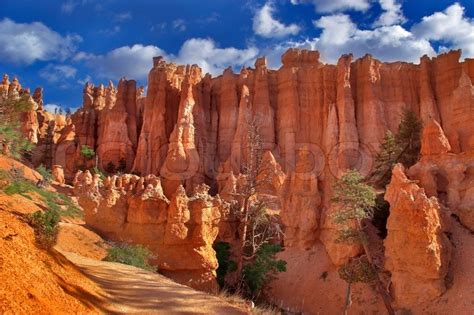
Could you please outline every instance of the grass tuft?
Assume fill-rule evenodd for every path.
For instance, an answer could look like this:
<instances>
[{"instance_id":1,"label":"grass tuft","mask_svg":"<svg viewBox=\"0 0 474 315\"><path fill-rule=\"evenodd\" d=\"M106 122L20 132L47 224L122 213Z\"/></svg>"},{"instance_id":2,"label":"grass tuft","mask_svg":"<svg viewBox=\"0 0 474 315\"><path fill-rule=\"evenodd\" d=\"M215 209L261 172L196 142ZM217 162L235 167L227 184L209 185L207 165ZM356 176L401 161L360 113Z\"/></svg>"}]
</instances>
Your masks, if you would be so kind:
<instances>
[{"instance_id":1,"label":"grass tuft","mask_svg":"<svg viewBox=\"0 0 474 315\"><path fill-rule=\"evenodd\" d=\"M120 243L122 244L116 244L108 249L108 255L104 259L104 261L116 262L137 267L140 268L151 271L155 271L158 269L156 267L149 264L149 260L152 256L151 251L147 248L141 245L135 245Z\"/></svg>"}]
</instances>

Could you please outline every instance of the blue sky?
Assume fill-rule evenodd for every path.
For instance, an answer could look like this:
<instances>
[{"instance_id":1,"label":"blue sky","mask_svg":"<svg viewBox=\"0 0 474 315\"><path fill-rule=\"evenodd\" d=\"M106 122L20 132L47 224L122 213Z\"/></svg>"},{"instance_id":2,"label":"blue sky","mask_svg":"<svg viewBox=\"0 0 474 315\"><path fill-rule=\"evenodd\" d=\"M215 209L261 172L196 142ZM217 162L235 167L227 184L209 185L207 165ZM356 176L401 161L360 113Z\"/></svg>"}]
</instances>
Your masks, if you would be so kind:
<instances>
[{"instance_id":1,"label":"blue sky","mask_svg":"<svg viewBox=\"0 0 474 315\"><path fill-rule=\"evenodd\" d=\"M342 53L352 53L357 57L369 53L384 61L403 60L417 62L422 54L433 55L454 48L463 48L463 58L474 57L474 1L426 0L222 0L100 0L68 0L64 1L42 0L2 0L0 4L0 72L18 77L23 85L32 88L42 86L45 90L44 100L46 104L75 108L81 105L83 83L90 81L96 84L113 80L115 84L122 75L146 85L146 77L151 65L153 56L162 55L170 61L181 63L197 63L206 71L216 75L229 65L237 71L243 66L252 66L256 57L266 55L272 68L279 68L280 55L289 47L320 49L322 62L334 63Z\"/></svg>"}]
</instances>

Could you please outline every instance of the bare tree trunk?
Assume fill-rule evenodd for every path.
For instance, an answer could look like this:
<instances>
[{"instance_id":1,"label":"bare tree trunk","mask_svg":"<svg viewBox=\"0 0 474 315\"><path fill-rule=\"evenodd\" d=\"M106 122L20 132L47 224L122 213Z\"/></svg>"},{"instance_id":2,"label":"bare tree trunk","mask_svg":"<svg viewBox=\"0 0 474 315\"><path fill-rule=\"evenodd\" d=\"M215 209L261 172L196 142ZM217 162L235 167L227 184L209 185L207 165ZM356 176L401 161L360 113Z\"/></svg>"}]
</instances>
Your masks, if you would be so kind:
<instances>
[{"instance_id":1,"label":"bare tree trunk","mask_svg":"<svg viewBox=\"0 0 474 315\"><path fill-rule=\"evenodd\" d=\"M243 225L240 237L240 243L239 247L240 252L238 260L237 269L237 274L240 278L241 277L243 266L244 254L244 250L246 241L246 237L248 226L248 213L249 199L247 196L244 198L243 207L243 211L244 215L242 220L241 223Z\"/></svg>"},{"instance_id":2,"label":"bare tree trunk","mask_svg":"<svg viewBox=\"0 0 474 315\"><path fill-rule=\"evenodd\" d=\"M352 304L351 297L351 282L348 282L348 285L346 293L346 298L344 310L344 315L346 315L348 314L348 310L351 304Z\"/></svg>"},{"instance_id":3,"label":"bare tree trunk","mask_svg":"<svg viewBox=\"0 0 474 315\"><path fill-rule=\"evenodd\" d=\"M382 284L378 273L375 267L374 266L373 260L366 242L362 242L362 245L363 249L373 273L374 274L376 279L375 283L377 290L381 297L383 301L389 315L395 315L395 313L391 305L390 297L385 289ZM363 231L363 228L360 222L358 220L357 224L360 231Z\"/></svg>"}]
</instances>

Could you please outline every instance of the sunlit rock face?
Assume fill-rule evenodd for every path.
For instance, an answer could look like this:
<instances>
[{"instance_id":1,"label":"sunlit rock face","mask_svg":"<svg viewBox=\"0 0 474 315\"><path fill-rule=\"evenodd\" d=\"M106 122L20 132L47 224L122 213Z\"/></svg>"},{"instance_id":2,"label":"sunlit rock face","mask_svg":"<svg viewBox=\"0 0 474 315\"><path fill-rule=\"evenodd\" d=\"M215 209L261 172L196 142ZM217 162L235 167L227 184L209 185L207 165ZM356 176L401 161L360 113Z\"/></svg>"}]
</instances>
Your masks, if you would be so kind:
<instances>
[{"instance_id":1,"label":"sunlit rock face","mask_svg":"<svg viewBox=\"0 0 474 315\"><path fill-rule=\"evenodd\" d=\"M387 130L396 132L404 109L412 110L424 124L421 160L408 170L395 170L388 199L393 210L389 219L386 245L387 267L393 273L394 293L397 303L409 305L421 293L403 294L408 277L413 276L428 299L438 296L445 290L441 281L449 264L449 247L444 236L446 208L457 216L464 226L474 230L474 164L474 59L460 60L460 51L454 51L431 58L423 56L418 64L402 62L384 63L368 55L354 60L351 55L341 56L336 65L321 63L318 51L291 49L283 54L281 69L270 70L264 57L257 59L254 66L235 72L229 68L216 78L206 74L196 65L185 66L168 63L161 57L155 57L148 76L146 96L133 80L121 79L116 88L113 84L95 86L89 83L84 86L82 107L69 118L45 115L36 99L39 131L35 132L34 119L28 132L38 137L38 146L32 159L38 165L46 161L63 166L65 181L70 182L79 169L113 166L128 174L102 181L86 172L79 174L74 184L81 203L86 210L86 223L110 238L149 245L154 251L164 253L155 259L161 270L181 282L211 291L215 289L214 271L218 266L211 246L215 238L233 243L239 235L238 221L228 205L239 199L238 189L246 179L242 174L247 162L248 136L251 125L257 124L266 171L262 178L272 178L257 192L270 203L269 209L279 215L284 230L283 245L296 251L322 250L332 266L340 266L360 252L360 247L335 243L339 230L330 219L335 207L331 202L332 186L346 169L356 168L365 176L372 170L375 155ZM398 239L407 230L416 230L415 234L423 243L404 255L417 256L403 264L400 258ZM80 154L84 144L95 150L96 156L89 160ZM417 258L426 262L426 272L415 269ZM4 80L0 90L8 97L11 83ZM52 146L48 141L46 125L53 129ZM403 224L401 215L413 217L411 225ZM421 253L425 246L434 248L433 252ZM211 188L204 194L203 183Z\"/></svg>"},{"instance_id":2,"label":"sunlit rock face","mask_svg":"<svg viewBox=\"0 0 474 315\"><path fill-rule=\"evenodd\" d=\"M442 128L436 121L430 121L424 128L422 137L421 160L407 171L410 178L418 180L421 186L429 197L436 196L441 203L459 217L461 223L472 231L474 231L474 199L473 195L474 189L474 175L473 171L474 163L474 150L467 151L459 153L454 153L456 146L451 145Z\"/></svg>"},{"instance_id":3,"label":"sunlit rock face","mask_svg":"<svg viewBox=\"0 0 474 315\"><path fill-rule=\"evenodd\" d=\"M66 128L52 154L55 164L63 164L65 160L73 160L70 167L65 167L65 175L70 181L78 169L95 163L80 156L80 147L87 144L97 152L97 165L104 167L112 165L140 175L167 175L180 173L178 182L182 182L188 192L197 184L206 182L215 192L219 167L230 160L230 170L239 173L245 144L246 125L250 121L258 123L264 150L270 150L285 172L294 171L299 148L305 146L324 163L329 160L338 162L313 171L322 182L319 189L327 191L329 178L347 168L359 167L370 170L373 155L387 130L396 131L403 108L412 109L425 123L436 120L444 131L454 153L467 152L474 149L474 130L472 126L474 99L474 60L468 59L460 63L460 51L454 51L432 58L422 57L419 64L400 62L384 63L368 55L354 61L351 55L343 55L336 65L320 63L318 51L290 49L282 57L282 67L277 70L268 69L265 58L258 58L254 68L244 68L238 74L227 68L218 78L203 74L198 66L179 66L156 57L148 77L146 97L133 80L122 79L116 88L113 84L94 86L88 82L84 88L83 106L72 116L71 123L75 128ZM5 78L1 89L14 97L20 83L11 83ZM30 118L30 138L39 137L33 118ZM74 144L61 145L68 138L72 138L70 129L74 129ZM34 93L37 99L42 94L38 91ZM40 112L42 105L35 101ZM165 191L167 196L175 190ZM42 162L40 153L37 163ZM327 206L327 201L323 200L322 205Z\"/></svg>"},{"instance_id":4,"label":"sunlit rock face","mask_svg":"<svg viewBox=\"0 0 474 315\"><path fill-rule=\"evenodd\" d=\"M113 176L102 180L96 175L92 175L87 171L78 172L74 180L74 190L80 204L84 210L86 224L104 236L112 240L145 245L154 253L151 263L157 265L160 272L172 278L181 283L203 291L217 292L216 271L218 266L216 257L212 245L217 236L222 203L219 198L209 197L207 185L197 185L191 196L187 196L183 186L179 186L169 200L164 196L160 178L153 175L142 177L131 175Z\"/></svg>"},{"instance_id":5,"label":"sunlit rock face","mask_svg":"<svg viewBox=\"0 0 474 315\"><path fill-rule=\"evenodd\" d=\"M385 266L391 273L391 279L394 298L398 305L406 307L412 307L419 303L433 300L446 291L445 280L451 258L452 245L446 235L447 229L446 215L435 197L427 197L424 190L406 177L402 165L398 164L394 167L391 181L387 188L385 198L390 204L390 214L387 224L388 233L384 243L386 260Z\"/></svg>"}]
</instances>

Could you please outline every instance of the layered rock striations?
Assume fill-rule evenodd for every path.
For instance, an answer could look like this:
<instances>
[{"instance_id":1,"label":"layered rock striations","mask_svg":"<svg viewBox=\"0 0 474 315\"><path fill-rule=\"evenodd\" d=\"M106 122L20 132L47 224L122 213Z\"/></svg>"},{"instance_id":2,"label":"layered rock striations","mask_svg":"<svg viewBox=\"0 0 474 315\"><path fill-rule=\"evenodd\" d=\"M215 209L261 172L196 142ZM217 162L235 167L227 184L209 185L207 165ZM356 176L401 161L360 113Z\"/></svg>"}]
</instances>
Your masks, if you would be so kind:
<instances>
[{"instance_id":1,"label":"layered rock striations","mask_svg":"<svg viewBox=\"0 0 474 315\"><path fill-rule=\"evenodd\" d=\"M117 167L121 159L125 160L126 170L144 175L168 172L164 166L171 144L176 141L172 134L183 119L180 115L191 97L194 103L192 107L194 146L200 158L193 167L200 178L187 183L207 182L214 192L219 166L231 159L233 172L240 172L235 166L245 141L241 136L250 121L259 124L264 149L270 150L286 172L295 169L298 148L308 146L327 161L331 159L337 162L328 176L346 168L357 167L362 163L370 170L370 163L361 151L372 153L376 151L387 129L396 131L403 108L411 109L427 122L433 119L441 125L455 152L466 152L474 149L474 131L469 123L473 117L473 60L459 61L461 52L455 51L432 58L422 57L419 65L401 62L383 63L368 55L356 60L350 55L343 55L335 66L320 63L318 52L290 48L282 57L282 67L277 70L268 69L265 58L257 59L254 68L245 68L238 74L227 68L221 76L213 78L209 75L203 76L198 66L178 66L156 57L149 75L147 96L142 97L133 80L120 80L117 90L113 85L95 87L89 83L85 85L83 105L72 117L76 146L88 145L97 151L99 167L112 163ZM75 153L76 166L70 171L65 169L67 178L71 179L78 168L85 164L92 164Z\"/></svg>"}]
</instances>

